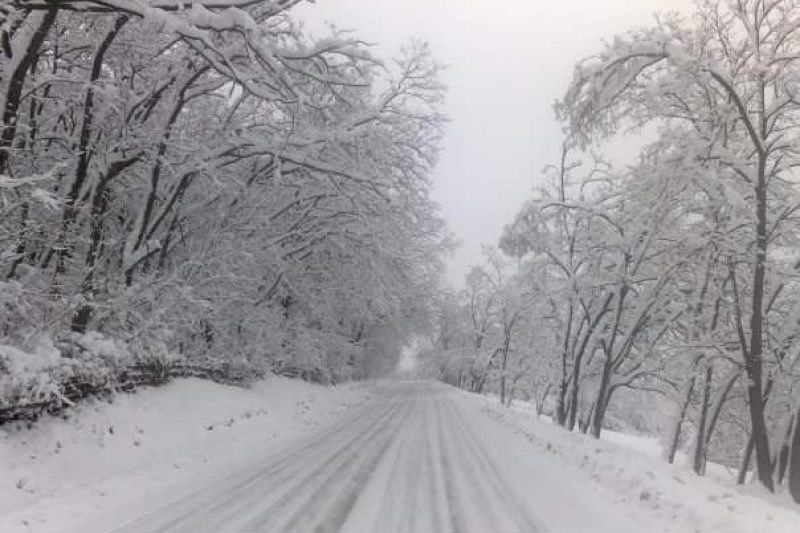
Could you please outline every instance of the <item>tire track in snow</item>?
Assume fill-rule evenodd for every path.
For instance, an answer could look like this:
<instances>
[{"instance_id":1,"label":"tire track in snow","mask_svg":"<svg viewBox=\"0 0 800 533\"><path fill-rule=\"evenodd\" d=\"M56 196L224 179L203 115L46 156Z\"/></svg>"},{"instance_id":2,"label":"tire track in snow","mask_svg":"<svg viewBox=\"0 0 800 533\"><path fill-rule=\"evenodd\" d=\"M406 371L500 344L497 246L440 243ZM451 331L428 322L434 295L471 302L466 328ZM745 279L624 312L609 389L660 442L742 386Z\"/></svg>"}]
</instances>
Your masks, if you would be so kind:
<instances>
[{"instance_id":1,"label":"tire track in snow","mask_svg":"<svg viewBox=\"0 0 800 533\"><path fill-rule=\"evenodd\" d=\"M265 499L264 493L272 487L280 488L280 483L295 478L313 466L312 471L329 462L331 455L347 452L364 436L363 431L379 427L382 421L390 419L403 404L392 395L384 402L376 404L371 403L367 409L361 409L350 418L341 423L322 430L305 443L294 449L289 448L268 459L253 471L238 473L227 477L220 482L169 504L119 529L116 533L136 533L148 531L193 532L198 530L193 524L201 524L205 531L217 531L211 527L218 523L223 527L229 526L223 522L230 515L235 515Z\"/></svg>"},{"instance_id":2,"label":"tire track in snow","mask_svg":"<svg viewBox=\"0 0 800 533\"><path fill-rule=\"evenodd\" d=\"M410 427L405 427L396 440L391 454L387 454L386 460L389 464L388 469L388 478L382 496L378 510L378 514L381 518L380 528L387 533L398 533L402 531L400 525L402 510L407 499L406 482L407 482L406 473L409 467L406 463L409 446L409 442L413 437L412 425L414 421L409 421ZM399 499L403 500L403 504L398 504Z\"/></svg>"},{"instance_id":3,"label":"tire track in snow","mask_svg":"<svg viewBox=\"0 0 800 533\"><path fill-rule=\"evenodd\" d=\"M511 436L497 436L491 422L448 387L430 383L402 383L383 386L372 400L337 419L338 423L308 431L302 439L285 445L249 469L231 474L213 484L177 497L167 498L167 504L115 531L121 533L329 533L542 533L548 532L530 506L535 505L523 487L526 477L512 474L515 464L502 455Z\"/></svg>"},{"instance_id":4,"label":"tire track in snow","mask_svg":"<svg viewBox=\"0 0 800 533\"><path fill-rule=\"evenodd\" d=\"M453 422L459 429L458 433L462 441L464 449L469 451L475 458L474 462L482 472L480 477L493 487L493 492L502 500L504 509L510 515L521 533L547 533L546 529L539 519L531 515L530 511L523 506L516 492L510 487L506 477L501 472L496 462L489 454L485 446L479 440L473 428L471 428L463 412L454 401L450 400L451 413Z\"/></svg>"},{"instance_id":5,"label":"tire track in snow","mask_svg":"<svg viewBox=\"0 0 800 533\"><path fill-rule=\"evenodd\" d=\"M442 409L438 397L432 399L433 408L436 414L436 426L438 455L442 469L442 478L447 506L448 515L451 527L452 533L465 533L466 529L463 521L464 515L464 511L458 498L457 490L454 481L454 471L447 453L446 438L444 438Z\"/></svg>"},{"instance_id":6,"label":"tire track in snow","mask_svg":"<svg viewBox=\"0 0 800 533\"><path fill-rule=\"evenodd\" d=\"M446 519L442 514L446 506L446 499L444 487L442 483L443 474L441 466L440 453L437 447L438 434L437 433L435 413L431 413L431 409L426 409L424 414L425 420L426 435L423 439L425 453L426 477L429 495L425 503L429 506L432 531L444 531L444 524ZM448 526L448 530L452 532Z\"/></svg>"},{"instance_id":7,"label":"tire track in snow","mask_svg":"<svg viewBox=\"0 0 800 533\"><path fill-rule=\"evenodd\" d=\"M341 462L321 481L318 476L309 475L303 488L312 490L303 499L306 504L301 506L290 519L274 529L266 528L267 523L256 520L244 531L310 531L326 533L339 531L364 486L391 444L395 432L406 423L411 412L407 405L402 411L374 427L359 440L363 441L366 447L353 446L349 455L342 457ZM319 506L316 512L309 512L309 506L317 502ZM262 517L269 514L265 512Z\"/></svg>"},{"instance_id":8,"label":"tire track in snow","mask_svg":"<svg viewBox=\"0 0 800 533\"><path fill-rule=\"evenodd\" d=\"M506 517L503 511L503 506L496 493L484 477L484 473L480 466L480 458L475 456L466 444L462 428L456 422L456 416L451 401L444 399L443 408L447 422L448 446L448 454L453 458L455 476L459 479L457 486L462 488L464 500L468 503L464 512L470 516L467 526L466 531L471 532L481 532L495 529L506 531Z\"/></svg>"},{"instance_id":9,"label":"tire track in snow","mask_svg":"<svg viewBox=\"0 0 800 533\"><path fill-rule=\"evenodd\" d=\"M347 467L358 459L359 453L363 453L361 446L365 443L371 444L387 423L398 423L398 412L404 408L403 402L392 402L388 407L351 425L340 427L336 433L326 439L315 439L315 445L301 453L296 453L282 459L292 466L277 478L264 477L260 486L249 494L246 505L229 506L229 510L222 519L217 518L212 521L219 527L209 531L220 531L235 527L237 531L293 531L273 522L280 522L287 515L294 516L301 514L309 515L313 505L322 505L325 501L320 495L339 479L347 479ZM257 516L252 516L253 509L257 510ZM195 529L189 529L186 533L192 533ZM221 502L223 509L226 504Z\"/></svg>"}]
</instances>

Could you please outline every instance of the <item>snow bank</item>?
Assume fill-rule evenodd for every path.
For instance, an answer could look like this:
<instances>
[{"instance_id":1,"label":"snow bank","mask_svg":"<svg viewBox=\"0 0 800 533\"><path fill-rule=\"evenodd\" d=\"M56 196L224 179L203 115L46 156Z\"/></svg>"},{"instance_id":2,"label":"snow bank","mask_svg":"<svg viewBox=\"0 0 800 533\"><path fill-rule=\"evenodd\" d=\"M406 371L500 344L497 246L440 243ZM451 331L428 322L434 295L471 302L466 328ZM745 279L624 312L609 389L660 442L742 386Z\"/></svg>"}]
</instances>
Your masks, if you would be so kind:
<instances>
[{"instance_id":1,"label":"snow bank","mask_svg":"<svg viewBox=\"0 0 800 533\"><path fill-rule=\"evenodd\" d=\"M15 409L23 410L30 407L28 415L73 403L66 397L65 385L70 380L76 380L85 385L94 387L109 383L117 370L130 355L113 341L94 332L83 335L65 336L58 347L49 335L42 334L34 337L27 342L29 350L25 351L14 346L0 343L0 416L0 421L6 421ZM0 283L0 294L4 287ZM0 298L0 308L3 302Z\"/></svg>"},{"instance_id":2,"label":"snow bank","mask_svg":"<svg viewBox=\"0 0 800 533\"><path fill-rule=\"evenodd\" d=\"M10 344L0 343L0 425L15 420L34 420L44 413L53 414L93 396L108 396L117 391L125 391L144 386L161 384L175 378L198 377L222 383L242 385L265 376L264 365L253 364L242 358L216 358L204 355L190 358L169 351L164 343L156 339L136 338L128 342L122 342L93 331L83 334L69 333L59 334L55 340L48 334L33 336L24 343L24 350ZM0 309L3 303L0 297Z\"/></svg>"},{"instance_id":3,"label":"snow bank","mask_svg":"<svg viewBox=\"0 0 800 533\"><path fill-rule=\"evenodd\" d=\"M60 367L62 361L60 352L49 342L40 342L41 347L30 353L8 345L0 344L0 407L9 399L25 398L29 401L34 401L58 393L58 381L54 376L63 372Z\"/></svg>"},{"instance_id":4,"label":"snow bank","mask_svg":"<svg viewBox=\"0 0 800 533\"><path fill-rule=\"evenodd\" d=\"M314 425L369 397L369 387L363 384L351 384L329 388L283 378L271 378L247 388L230 387L199 379L180 379L158 388L144 388L135 393L115 395L112 402L90 399L58 417L45 417L33 424L20 422L0 426L0 532L81 531L83 522L97 523L99 515L113 515L115 509L138 505L145 509L154 504L153 498L167 490L183 491L199 483L206 483L233 470L310 425Z\"/></svg>"},{"instance_id":5,"label":"snow bank","mask_svg":"<svg viewBox=\"0 0 800 533\"><path fill-rule=\"evenodd\" d=\"M633 515L638 517L649 533L797 533L800 529L800 508L767 494L757 494L754 487L741 488L736 486L732 477L718 471L707 477L697 477L688 469L659 460L660 450L656 440L607 431L600 441L577 432L569 433L543 419L536 419L531 408L525 407L525 402L517 402L514 409L504 407L495 399L465 393L492 417L509 426L543 452L551 455L566 468L580 471L594 482L597 490L609 491L618 502L630 508Z\"/></svg>"}]
</instances>

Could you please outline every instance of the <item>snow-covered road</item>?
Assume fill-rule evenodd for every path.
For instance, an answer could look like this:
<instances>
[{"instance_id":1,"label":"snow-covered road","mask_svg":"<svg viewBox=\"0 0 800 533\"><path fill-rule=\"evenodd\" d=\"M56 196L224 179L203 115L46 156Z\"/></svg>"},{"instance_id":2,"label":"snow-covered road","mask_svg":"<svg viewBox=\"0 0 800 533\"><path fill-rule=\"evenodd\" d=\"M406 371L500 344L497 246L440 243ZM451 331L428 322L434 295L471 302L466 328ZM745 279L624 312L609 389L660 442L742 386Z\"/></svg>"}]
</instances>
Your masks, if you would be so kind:
<instances>
[{"instance_id":1,"label":"snow-covered road","mask_svg":"<svg viewBox=\"0 0 800 533\"><path fill-rule=\"evenodd\" d=\"M609 495L595 494L589 483L553 463L553 458L539 455L531 445L509 429L485 415L471 398L447 387L429 382L399 382L380 385L372 400L354 408L330 424L315 429L244 469L194 491L163 497L163 505L125 523L128 517L119 517L122 522L116 533L179 532L309 532L385 533L414 532L446 533L623 532L636 530L627 525Z\"/></svg>"}]
</instances>

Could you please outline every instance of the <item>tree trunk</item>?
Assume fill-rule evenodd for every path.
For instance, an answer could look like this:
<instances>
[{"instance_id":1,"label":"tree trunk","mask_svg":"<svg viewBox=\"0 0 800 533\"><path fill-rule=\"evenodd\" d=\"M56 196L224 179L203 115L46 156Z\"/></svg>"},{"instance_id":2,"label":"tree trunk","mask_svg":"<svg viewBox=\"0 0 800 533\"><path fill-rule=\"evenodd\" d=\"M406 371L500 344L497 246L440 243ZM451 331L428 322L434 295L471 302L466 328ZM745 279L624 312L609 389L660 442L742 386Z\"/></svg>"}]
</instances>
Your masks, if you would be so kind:
<instances>
[{"instance_id":1,"label":"tree trunk","mask_svg":"<svg viewBox=\"0 0 800 533\"><path fill-rule=\"evenodd\" d=\"M700 417L698 422L693 457L693 471L698 475L704 475L705 471L706 455L706 433L708 422L708 410L710 401L711 389L711 384L713 377L713 366L707 365L705 373L703 391L701 403Z\"/></svg>"},{"instance_id":2,"label":"tree trunk","mask_svg":"<svg viewBox=\"0 0 800 533\"><path fill-rule=\"evenodd\" d=\"M592 416L594 412L595 404L593 403L586 412L583 417L579 422L579 428L582 434L587 434L591 425Z\"/></svg>"},{"instance_id":3,"label":"tree trunk","mask_svg":"<svg viewBox=\"0 0 800 533\"><path fill-rule=\"evenodd\" d=\"M579 400L580 378L582 362L582 352L579 352L575 357L573 368L572 378L570 392L570 400L568 418L566 426L569 431L573 431L575 426Z\"/></svg>"},{"instance_id":4,"label":"tree trunk","mask_svg":"<svg viewBox=\"0 0 800 533\"><path fill-rule=\"evenodd\" d=\"M554 417L555 422L562 427L565 426L567 418L567 404L566 406L567 389L569 386L569 381L567 373L567 363L570 352L569 348L574 310L574 300L575 296L573 295L569 303L569 313L565 331L563 335L563 342L560 361L560 383L557 393Z\"/></svg>"},{"instance_id":5,"label":"tree trunk","mask_svg":"<svg viewBox=\"0 0 800 533\"><path fill-rule=\"evenodd\" d=\"M789 491L794 501L800 504L800 408L798 408L795 418L794 428L789 457L788 484Z\"/></svg>"},{"instance_id":6,"label":"tree trunk","mask_svg":"<svg viewBox=\"0 0 800 533\"><path fill-rule=\"evenodd\" d=\"M22 57L17 61L14 69L8 75L8 83L2 88L6 91L2 112L2 128L0 132L0 174L5 174L9 163L10 151L16 132L20 105L26 76L29 69L34 63L39 50L56 19L57 9L51 8L45 12L32 14L23 24L32 23L38 25L31 35L28 44L24 49Z\"/></svg>"},{"instance_id":7,"label":"tree trunk","mask_svg":"<svg viewBox=\"0 0 800 533\"><path fill-rule=\"evenodd\" d=\"M552 385L548 383L543 394L537 403L536 410L536 414L537 418L541 416L542 412L543 412L544 406L549 395Z\"/></svg>"},{"instance_id":8,"label":"tree trunk","mask_svg":"<svg viewBox=\"0 0 800 533\"><path fill-rule=\"evenodd\" d=\"M746 370L749 382L747 388L752 432L754 441L758 479L770 492L774 492L771 456L768 433L765 419L762 376L764 302L767 250L767 207L766 170L767 158L765 154L760 154L758 166L758 180L755 188L756 202L756 253L753 277L753 289L750 323L751 336L749 353L746 353Z\"/></svg>"},{"instance_id":9,"label":"tree trunk","mask_svg":"<svg viewBox=\"0 0 800 533\"><path fill-rule=\"evenodd\" d=\"M101 75L104 59L106 53L128 19L128 15L120 15L116 20L113 27L108 31L98 46L92 61L92 67L84 100L81 125L77 150L78 158L74 179L69 189L65 202L61 225L61 234L58 241L60 246L56 258L56 274L53 285L60 291L60 279L66 272L66 259L71 255L72 247L68 244L70 228L78 217L78 204L80 193L88 177L89 168L92 155L89 146L93 130L95 90L95 84Z\"/></svg>"},{"instance_id":10,"label":"tree trunk","mask_svg":"<svg viewBox=\"0 0 800 533\"><path fill-rule=\"evenodd\" d=\"M667 455L667 460L669 464L674 464L675 459L679 445L683 422L684 422L693 393L695 380L695 375L693 374L689 381L683 401L682 401L669 447Z\"/></svg>"},{"instance_id":11,"label":"tree trunk","mask_svg":"<svg viewBox=\"0 0 800 533\"><path fill-rule=\"evenodd\" d=\"M500 382L501 404L506 405L506 384L507 382L506 373L508 357L510 346L510 337L509 339L510 332L507 331L502 350L501 369Z\"/></svg>"},{"instance_id":12,"label":"tree trunk","mask_svg":"<svg viewBox=\"0 0 800 533\"><path fill-rule=\"evenodd\" d=\"M705 434L705 442L706 458L710 447L710 442L725 403L729 394L740 375L738 371L732 372L718 398L713 408L704 432Z\"/></svg>"},{"instance_id":13,"label":"tree trunk","mask_svg":"<svg viewBox=\"0 0 800 533\"><path fill-rule=\"evenodd\" d=\"M563 427L566 423L567 413L565 402L566 402L566 395L568 383L563 379L559 385L556 397L556 402L554 415L554 419L557 424Z\"/></svg>"},{"instance_id":14,"label":"tree trunk","mask_svg":"<svg viewBox=\"0 0 800 533\"><path fill-rule=\"evenodd\" d=\"M794 427L795 416L792 414L788 422L786 431L776 458L775 457L774 463L776 466L775 478L777 487L783 484L787 471L788 466Z\"/></svg>"},{"instance_id":15,"label":"tree trunk","mask_svg":"<svg viewBox=\"0 0 800 533\"><path fill-rule=\"evenodd\" d=\"M603 370L596 400L594 404L594 409L592 417L591 430L592 437L600 438L604 416L606 411L610 394L610 384L612 365L610 354L606 354L603 366Z\"/></svg>"},{"instance_id":16,"label":"tree trunk","mask_svg":"<svg viewBox=\"0 0 800 533\"><path fill-rule=\"evenodd\" d=\"M748 439L742 458L737 479L737 484L742 485L746 482L747 474L750 468L750 464L754 447L754 440L751 432Z\"/></svg>"},{"instance_id":17,"label":"tree trunk","mask_svg":"<svg viewBox=\"0 0 800 533\"><path fill-rule=\"evenodd\" d=\"M95 196L92 203L90 241L86 259L86 273L81 286L81 291L85 301L73 317L71 325L72 332L85 333L93 311L93 301L95 297L95 290L94 283L96 271L98 264L98 259L102 252L103 220L108 207L108 193L105 182L101 182L95 192Z\"/></svg>"},{"instance_id":18,"label":"tree trunk","mask_svg":"<svg viewBox=\"0 0 800 533\"><path fill-rule=\"evenodd\" d=\"M111 164L106 174L100 177L93 196L90 223L90 241L85 263L86 273L81 285L81 291L86 301L72 318L71 329L76 332L85 333L93 311L93 305L92 301L95 297L95 276L99 258L102 252L103 244L103 226L108 207L109 194L108 185L123 171L138 161L140 156L136 155L125 160L117 161Z\"/></svg>"}]
</instances>

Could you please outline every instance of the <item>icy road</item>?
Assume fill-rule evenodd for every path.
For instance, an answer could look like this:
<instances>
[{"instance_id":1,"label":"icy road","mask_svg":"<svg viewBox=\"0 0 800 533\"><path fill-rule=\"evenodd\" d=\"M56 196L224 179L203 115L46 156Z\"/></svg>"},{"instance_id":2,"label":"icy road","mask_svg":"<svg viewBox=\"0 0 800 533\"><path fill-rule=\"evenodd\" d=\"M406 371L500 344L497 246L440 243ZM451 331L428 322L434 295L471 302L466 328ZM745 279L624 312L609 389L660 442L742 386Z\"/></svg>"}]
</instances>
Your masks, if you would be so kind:
<instances>
[{"instance_id":1,"label":"icy road","mask_svg":"<svg viewBox=\"0 0 800 533\"><path fill-rule=\"evenodd\" d=\"M555 465L553 455L543 455L514 432L486 415L472 399L445 386L424 382L399 382L380 385L373 398L326 425L317 428L244 470L189 493L164 498L164 505L117 528L116 533L178 532L193 533L206 532L483 533L583 533L622 533L629 530L608 495L594 494L590 482Z\"/></svg>"}]
</instances>

